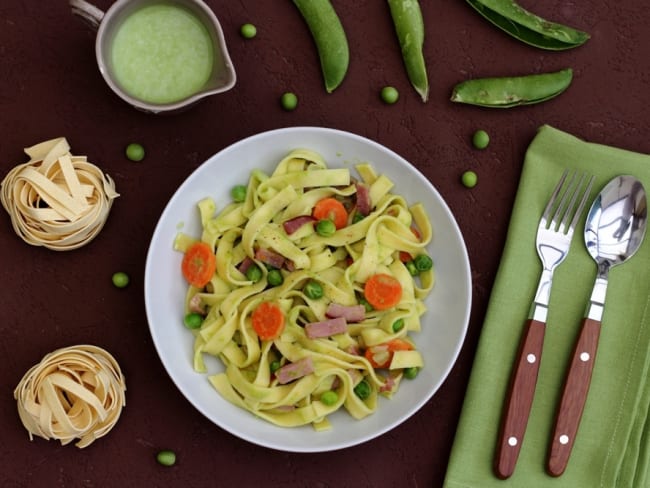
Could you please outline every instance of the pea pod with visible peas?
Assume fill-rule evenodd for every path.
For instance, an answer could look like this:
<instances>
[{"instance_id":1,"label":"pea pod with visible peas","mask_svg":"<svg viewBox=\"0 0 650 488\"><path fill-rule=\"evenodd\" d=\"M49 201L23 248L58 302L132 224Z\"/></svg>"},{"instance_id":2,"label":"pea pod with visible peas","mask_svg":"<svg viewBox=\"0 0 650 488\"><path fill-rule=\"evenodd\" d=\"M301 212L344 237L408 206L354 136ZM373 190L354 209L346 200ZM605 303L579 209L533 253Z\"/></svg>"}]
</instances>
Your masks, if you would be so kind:
<instances>
[{"instance_id":1,"label":"pea pod with visible peas","mask_svg":"<svg viewBox=\"0 0 650 488\"><path fill-rule=\"evenodd\" d=\"M400 46L404 63L409 80L424 102L428 99L429 87L425 61L423 56L424 24L420 7L418 0L388 0L389 7Z\"/></svg>"},{"instance_id":2,"label":"pea pod with visible peas","mask_svg":"<svg viewBox=\"0 0 650 488\"><path fill-rule=\"evenodd\" d=\"M517 39L532 46L548 50L564 50L577 47L585 43L591 36L587 33L562 24L543 19L520 6L513 0L466 0L470 5L485 18L502 30Z\"/></svg>"},{"instance_id":3,"label":"pea pod with visible peas","mask_svg":"<svg viewBox=\"0 0 650 488\"><path fill-rule=\"evenodd\" d=\"M329 0L293 0L308 26L317 48L326 90L329 94L340 85L346 75L349 63L349 48L344 29L337 14Z\"/></svg>"},{"instance_id":4,"label":"pea pod with visible peas","mask_svg":"<svg viewBox=\"0 0 650 488\"><path fill-rule=\"evenodd\" d=\"M508 77L502 77L480 78L467 80L456 85L453 89L450 101L486 107L503 108L539 103L551 99L566 90L572 81L572 69L568 68L557 72Z\"/></svg>"}]
</instances>

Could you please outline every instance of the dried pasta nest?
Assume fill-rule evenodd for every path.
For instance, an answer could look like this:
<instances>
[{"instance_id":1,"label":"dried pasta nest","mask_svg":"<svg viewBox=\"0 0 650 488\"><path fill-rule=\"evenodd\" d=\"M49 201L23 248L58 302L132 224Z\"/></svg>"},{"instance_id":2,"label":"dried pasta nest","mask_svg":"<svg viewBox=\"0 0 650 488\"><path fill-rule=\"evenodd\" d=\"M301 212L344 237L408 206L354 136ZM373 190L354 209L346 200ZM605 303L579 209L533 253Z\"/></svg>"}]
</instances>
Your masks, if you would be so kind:
<instances>
[{"instance_id":1,"label":"dried pasta nest","mask_svg":"<svg viewBox=\"0 0 650 488\"><path fill-rule=\"evenodd\" d=\"M57 138L26 148L25 153L31 158L28 162L17 166L8 173L1 184L0 201L10 215L14 230L27 243L59 251L76 249L86 244L94 238L104 226L114 199L119 196L115 189L114 181L84 157L70 154L70 146L65 138Z\"/></svg>"},{"instance_id":2,"label":"dried pasta nest","mask_svg":"<svg viewBox=\"0 0 650 488\"><path fill-rule=\"evenodd\" d=\"M79 438L76 447L83 448L89 445L95 440L107 434L115 425L125 404L125 379L116 360L104 349L90 345L79 345L59 349L47 355L26 373L14 391L14 397L17 401L18 413L23 424L29 433L30 441L34 435L47 439L58 439L63 446Z\"/></svg>"}]
</instances>

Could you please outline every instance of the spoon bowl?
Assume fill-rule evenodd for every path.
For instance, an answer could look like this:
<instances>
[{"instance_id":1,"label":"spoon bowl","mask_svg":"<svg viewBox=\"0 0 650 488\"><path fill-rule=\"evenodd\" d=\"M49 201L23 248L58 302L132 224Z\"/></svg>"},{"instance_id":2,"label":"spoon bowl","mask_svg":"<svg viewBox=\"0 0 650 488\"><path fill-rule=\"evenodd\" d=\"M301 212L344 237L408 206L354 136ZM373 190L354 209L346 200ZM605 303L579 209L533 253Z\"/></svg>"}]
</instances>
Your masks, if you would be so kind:
<instances>
[{"instance_id":1,"label":"spoon bowl","mask_svg":"<svg viewBox=\"0 0 650 488\"><path fill-rule=\"evenodd\" d=\"M594 201L586 219L585 234L585 243L588 251L599 267L604 266L610 267L620 264L633 255L639 247L644 237L647 221L647 200L643 185L633 176L623 175L615 178L608 183Z\"/></svg>"}]
</instances>

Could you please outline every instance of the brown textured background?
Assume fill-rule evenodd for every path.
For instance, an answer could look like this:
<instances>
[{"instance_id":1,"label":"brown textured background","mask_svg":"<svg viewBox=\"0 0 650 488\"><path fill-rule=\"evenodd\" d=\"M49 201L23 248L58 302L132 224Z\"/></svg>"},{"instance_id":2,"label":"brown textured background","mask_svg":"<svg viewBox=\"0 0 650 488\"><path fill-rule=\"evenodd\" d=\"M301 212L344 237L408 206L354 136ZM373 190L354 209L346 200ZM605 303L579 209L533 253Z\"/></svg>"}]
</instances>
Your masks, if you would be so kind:
<instances>
[{"instance_id":1,"label":"brown textured background","mask_svg":"<svg viewBox=\"0 0 650 488\"><path fill-rule=\"evenodd\" d=\"M421 1L426 28L425 52L431 87L430 101L423 105L406 80L386 2L378 0L333 1L345 27L351 49L350 69L342 86L331 95L325 93L314 47L306 27L290 0L207 0L222 24L239 81L231 92L210 98L183 114L165 117L139 113L117 98L105 85L94 63L94 33L71 15L66 1L4 0L0 4L0 177L27 158L21 149L52 137L67 136L74 154L83 154L114 178L120 195L101 234L89 246L62 254L27 245L14 234L7 213L0 213L0 360L0 487L214 486L317 487L439 487L442 483L491 287L499 260L525 151L540 124L549 124L588 140L650 154L648 105L650 101L650 11L644 1L521 1L536 13L590 32L593 38L584 46L568 52L546 52L521 44L492 27L461 0ZM143 271L148 244L157 219L176 187L204 160L227 145L261 131L295 125L314 125L343 129L374 139L403 155L427 175L449 204L464 234L471 260L474 290L471 323L461 356L444 385L416 416L376 440L346 450L320 454L290 454L259 447L234 437L204 419L180 394L165 373L150 339L143 302ZM127 407L112 433L84 450L38 439L31 443L18 418L12 391L26 370L55 348L86 342L104 347L116 356L128 380ZM453 84L470 77L525 74L565 68L574 67L575 81L564 95L540 105L503 111L455 105L448 101ZM142 163L132 163L123 156L124 147L133 140L144 145L148 154ZM179 462L171 469L157 465L153 456L161 447L176 450ZM381 86L395 85L402 95L398 103L388 107L377 98ZM472 149L470 136L477 128L485 128L493 139L487 150ZM299 108L290 114L279 108L278 97L286 90L299 95ZM472 168L479 174L479 186L469 191L458 182L461 172ZM127 271L133 280L126 290L113 288L110 277L117 270ZM237 29L245 22L255 23L259 33L254 40L242 40ZM95 4L105 10L112 2L98 0Z\"/></svg>"}]
</instances>

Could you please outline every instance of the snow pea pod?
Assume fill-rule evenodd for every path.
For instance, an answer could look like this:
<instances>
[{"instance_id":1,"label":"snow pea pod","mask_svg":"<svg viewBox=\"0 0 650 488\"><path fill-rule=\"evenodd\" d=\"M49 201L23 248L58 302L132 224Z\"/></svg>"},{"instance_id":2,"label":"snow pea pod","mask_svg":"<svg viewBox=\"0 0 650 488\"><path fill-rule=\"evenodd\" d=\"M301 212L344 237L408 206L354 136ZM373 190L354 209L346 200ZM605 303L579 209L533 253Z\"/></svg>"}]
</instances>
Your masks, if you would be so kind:
<instances>
[{"instance_id":1,"label":"snow pea pod","mask_svg":"<svg viewBox=\"0 0 650 488\"><path fill-rule=\"evenodd\" d=\"M539 103L550 99L558 95L568 88L572 80L572 69L567 68L556 72L510 77L500 77L480 78L467 80L456 85L452 92L451 101L456 102L486 107L503 108Z\"/></svg>"},{"instance_id":2,"label":"snow pea pod","mask_svg":"<svg viewBox=\"0 0 650 488\"><path fill-rule=\"evenodd\" d=\"M407 74L411 83L424 102L428 99L429 88L425 62L423 55L424 29L424 24L420 7L418 0L388 0L389 7L400 46Z\"/></svg>"},{"instance_id":3,"label":"snow pea pod","mask_svg":"<svg viewBox=\"0 0 650 488\"><path fill-rule=\"evenodd\" d=\"M337 14L329 0L293 0L308 26L317 48L326 90L329 94L338 87L346 75L349 63L349 48L345 32Z\"/></svg>"},{"instance_id":4,"label":"snow pea pod","mask_svg":"<svg viewBox=\"0 0 650 488\"><path fill-rule=\"evenodd\" d=\"M528 11L519 5L513 0L467 0L467 2L485 18L510 35L523 42L542 49L553 50L563 50L577 47L585 43L591 36L587 33L568 26L546 20Z\"/></svg>"}]
</instances>

